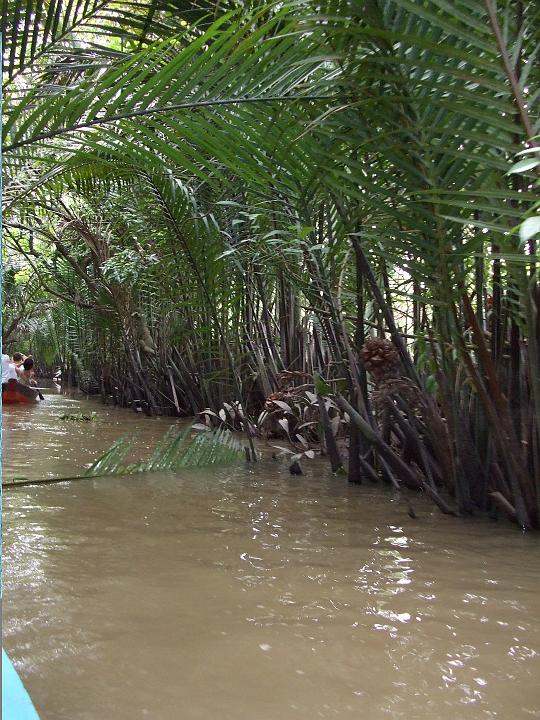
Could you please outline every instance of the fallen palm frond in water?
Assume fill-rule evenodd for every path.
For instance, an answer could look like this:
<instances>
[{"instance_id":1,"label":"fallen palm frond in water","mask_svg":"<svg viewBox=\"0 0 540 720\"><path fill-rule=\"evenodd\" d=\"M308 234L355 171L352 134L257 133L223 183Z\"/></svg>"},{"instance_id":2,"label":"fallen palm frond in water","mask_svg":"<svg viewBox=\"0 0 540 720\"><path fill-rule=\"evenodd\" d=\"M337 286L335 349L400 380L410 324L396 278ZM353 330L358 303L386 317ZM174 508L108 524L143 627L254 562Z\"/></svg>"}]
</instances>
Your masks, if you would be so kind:
<instances>
[{"instance_id":1,"label":"fallen palm frond in water","mask_svg":"<svg viewBox=\"0 0 540 720\"><path fill-rule=\"evenodd\" d=\"M96 420L97 416L97 412L93 412L90 414L81 413L69 414L69 413L58 416L59 420L63 420L77 422L92 422Z\"/></svg>"},{"instance_id":2,"label":"fallen palm frond in water","mask_svg":"<svg viewBox=\"0 0 540 720\"><path fill-rule=\"evenodd\" d=\"M126 437L123 437L113 443L111 447L99 458L94 462L83 476L92 477L113 474L119 474L122 468L122 473L129 472L128 467L124 467L122 463L132 444L133 440Z\"/></svg>"},{"instance_id":3,"label":"fallen palm frond in water","mask_svg":"<svg viewBox=\"0 0 540 720\"><path fill-rule=\"evenodd\" d=\"M84 475L56 478L48 478L32 480L25 478L3 483L4 486L27 485L62 482L81 479L114 475L125 475L144 472L177 471L181 469L205 467L213 465L222 465L238 462L245 457L243 447L230 431L221 428L213 431L205 431L189 438L193 426L189 426L178 434L176 428L170 428L159 441L149 459L140 463L125 464L125 459L132 447L134 438L123 437L114 442L110 448L88 468Z\"/></svg>"},{"instance_id":4,"label":"fallen palm frond in water","mask_svg":"<svg viewBox=\"0 0 540 720\"><path fill-rule=\"evenodd\" d=\"M125 437L116 441L106 453L91 465L85 474L86 477L131 474L141 472L176 471L182 468L193 468L227 464L241 459L245 456L239 441L228 430L220 429L213 431L206 431L189 439L189 434L192 428L190 426L177 435L175 428L170 428L159 442L148 460L140 463L125 465L124 460L133 443L132 439Z\"/></svg>"}]
</instances>

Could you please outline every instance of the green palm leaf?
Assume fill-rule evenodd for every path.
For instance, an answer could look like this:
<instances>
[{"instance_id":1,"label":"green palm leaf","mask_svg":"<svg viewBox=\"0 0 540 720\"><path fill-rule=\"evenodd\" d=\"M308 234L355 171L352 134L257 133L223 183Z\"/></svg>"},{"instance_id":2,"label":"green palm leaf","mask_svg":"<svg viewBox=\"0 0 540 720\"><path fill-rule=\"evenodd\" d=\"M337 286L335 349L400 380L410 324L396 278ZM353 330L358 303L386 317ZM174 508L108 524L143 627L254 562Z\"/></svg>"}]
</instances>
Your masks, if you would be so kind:
<instances>
[{"instance_id":1,"label":"green palm leaf","mask_svg":"<svg viewBox=\"0 0 540 720\"><path fill-rule=\"evenodd\" d=\"M134 443L132 438L122 438L114 443L108 451L91 465L84 477L131 474L142 472L161 472L165 471L176 472L183 468L194 468L228 464L241 461L245 455L239 442L229 431L221 429L199 433L190 439L191 426L189 426L179 434L175 428L171 428L158 443L149 460L142 463L128 465L124 464L125 458Z\"/></svg>"},{"instance_id":2,"label":"green palm leaf","mask_svg":"<svg viewBox=\"0 0 540 720\"><path fill-rule=\"evenodd\" d=\"M71 73L100 67L99 59L111 60L129 50L133 50L158 36L163 37L179 32L183 24L195 22L209 12L211 5L181 0L133 0L127 5L117 0L60 0L28 2L21 0L11 0L3 3L1 30L4 40L5 59L4 63L5 83L9 86L20 75L27 71L46 70L56 73ZM98 35L114 41L107 47L97 41Z\"/></svg>"}]
</instances>

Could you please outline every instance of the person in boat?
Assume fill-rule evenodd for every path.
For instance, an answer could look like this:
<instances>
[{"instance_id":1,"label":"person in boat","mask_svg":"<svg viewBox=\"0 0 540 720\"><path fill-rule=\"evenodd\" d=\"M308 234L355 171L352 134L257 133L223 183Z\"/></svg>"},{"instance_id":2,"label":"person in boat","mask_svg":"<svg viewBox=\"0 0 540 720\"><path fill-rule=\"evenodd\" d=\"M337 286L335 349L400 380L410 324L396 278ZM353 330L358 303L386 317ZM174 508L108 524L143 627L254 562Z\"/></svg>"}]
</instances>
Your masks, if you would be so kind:
<instances>
[{"instance_id":1,"label":"person in boat","mask_svg":"<svg viewBox=\"0 0 540 720\"><path fill-rule=\"evenodd\" d=\"M23 364L25 357L22 353L18 352L14 352L12 356L12 364L14 364L16 368L20 367Z\"/></svg>"},{"instance_id":2,"label":"person in boat","mask_svg":"<svg viewBox=\"0 0 540 720\"><path fill-rule=\"evenodd\" d=\"M19 352L14 352L11 358L6 354L2 354L2 386L4 390L7 385L8 381L12 379L19 381L21 373L24 373L24 366L25 356ZM25 378L30 377L26 375ZM32 362L32 368L33 366L33 360Z\"/></svg>"},{"instance_id":3,"label":"person in boat","mask_svg":"<svg viewBox=\"0 0 540 720\"><path fill-rule=\"evenodd\" d=\"M26 356L21 366L17 370L18 378L20 383L30 386L35 386L36 382L34 378L34 361L32 356Z\"/></svg>"},{"instance_id":4,"label":"person in boat","mask_svg":"<svg viewBox=\"0 0 540 720\"><path fill-rule=\"evenodd\" d=\"M4 391L7 387L7 384L10 378L11 371L10 367L11 361L9 355L2 353L1 359L2 361L2 388Z\"/></svg>"},{"instance_id":5,"label":"person in boat","mask_svg":"<svg viewBox=\"0 0 540 720\"><path fill-rule=\"evenodd\" d=\"M18 380L17 367L23 363L24 359L21 353L15 353L11 359L8 355L2 354L2 386L7 385L8 381L12 379Z\"/></svg>"},{"instance_id":6,"label":"person in boat","mask_svg":"<svg viewBox=\"0 0 540 720\"><path fill-rule=\"evenodd\" d=\"M10 368L11 366L11 378L19 380L19 374L22 369L22 367L25 357L22 353L18 352L13 353Z\"/></svg>"}]
</instances>

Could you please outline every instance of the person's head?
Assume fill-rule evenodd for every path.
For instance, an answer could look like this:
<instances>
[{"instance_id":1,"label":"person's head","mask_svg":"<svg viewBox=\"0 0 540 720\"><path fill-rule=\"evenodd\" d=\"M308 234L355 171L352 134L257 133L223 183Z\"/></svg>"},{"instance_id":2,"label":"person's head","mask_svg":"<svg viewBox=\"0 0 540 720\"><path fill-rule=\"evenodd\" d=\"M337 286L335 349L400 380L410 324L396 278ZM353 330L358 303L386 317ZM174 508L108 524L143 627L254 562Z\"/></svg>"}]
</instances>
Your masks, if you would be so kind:
<instances>
[{"instance_id":1,"label":"person's head","mask_svg":"<svg viewBox=\"0 0 540 720\"><path fill-rule=\"evenodd\" d=\"M29 371L33 369L34 363L32 356L29 356L24 360L23 365L25 371Z\"/></svg>"},{"instance_id":2,"label":"person's head","mask_svg":"<svg viewBox=\"0 0 540 720\"><path fill-rule=\"evenodd\" d=\"M24 360L24 358L23 354L19 352L15 352L12 357L14 363L18 365L22 364Z\"/></svg>"}]
</instances>

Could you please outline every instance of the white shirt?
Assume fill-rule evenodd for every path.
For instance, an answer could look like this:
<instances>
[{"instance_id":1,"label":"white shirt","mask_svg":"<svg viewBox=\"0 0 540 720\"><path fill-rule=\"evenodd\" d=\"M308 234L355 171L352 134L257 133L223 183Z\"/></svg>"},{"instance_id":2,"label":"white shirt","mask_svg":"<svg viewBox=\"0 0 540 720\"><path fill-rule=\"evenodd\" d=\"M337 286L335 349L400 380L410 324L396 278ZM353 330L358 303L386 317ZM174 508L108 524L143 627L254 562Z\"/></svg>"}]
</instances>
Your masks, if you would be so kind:
<instances>
[{"instance_id":1,"label":"white shirt","mask_svg":"<svg viewBox=\"0 0 540 720\"><path fill-rule=\"evenodd\" d=\"M15 364L10 362L9 356L5 354L2 354L2 383L7 383L11 379L18 379L18 377Z\"/></svg>"},{"instance_id":2,"label":"white shirt","mask_svg":"<svg viewBox=\"0 0 540 720\"><path fill-rule=\"evenodd\" d=\"M10 378L10 359L8 355L2 354L1 358L2 360L2 383L7 383Z\"/></svg>"}]
</instances>

